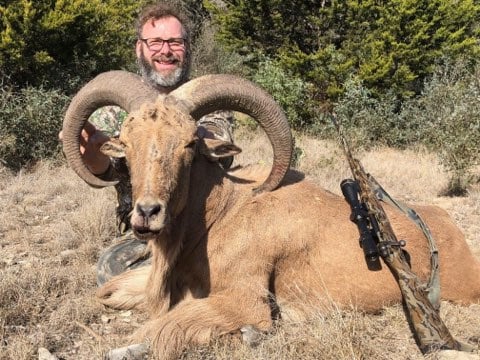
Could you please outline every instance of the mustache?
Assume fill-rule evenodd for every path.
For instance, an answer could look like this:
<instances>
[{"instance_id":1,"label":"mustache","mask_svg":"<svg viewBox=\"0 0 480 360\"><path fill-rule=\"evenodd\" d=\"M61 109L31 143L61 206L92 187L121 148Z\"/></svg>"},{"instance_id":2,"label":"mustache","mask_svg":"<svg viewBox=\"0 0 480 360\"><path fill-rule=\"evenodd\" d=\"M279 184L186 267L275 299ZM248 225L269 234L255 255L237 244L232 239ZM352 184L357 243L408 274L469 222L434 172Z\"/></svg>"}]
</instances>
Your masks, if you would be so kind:
<instances>
[{"instance_id":1,"label":"mustache","mask_svg":"<svg viewBox=\"0 0 480 360\"><path fill-rule=\"evenodd\" d=\"M174 54L168 55L160 54L162 55L154 56L153 55L152 60L156 61L165 62L179 62L179 60L176 56L172 55Z\"/></svg>"}]
</instances>

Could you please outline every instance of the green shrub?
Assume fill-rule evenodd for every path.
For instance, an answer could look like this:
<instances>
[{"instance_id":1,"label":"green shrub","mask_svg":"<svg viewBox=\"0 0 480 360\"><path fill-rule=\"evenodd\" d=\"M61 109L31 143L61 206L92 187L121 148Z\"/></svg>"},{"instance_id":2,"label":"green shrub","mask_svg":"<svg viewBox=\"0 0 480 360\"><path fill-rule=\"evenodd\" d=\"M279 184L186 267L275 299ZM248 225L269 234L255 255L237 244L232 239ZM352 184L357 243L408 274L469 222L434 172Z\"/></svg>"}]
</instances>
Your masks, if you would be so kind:
<instances>
[{"instance_id":1,"label":"green shrub","mask_svg":"<svg viewBox=\"0 0 480 360\"><path fill-rule=\"evenodd\" d=\"M439 154L442 163L451 174L448 193L462 193L473 180L472 167L480 163L480 101L480 84L478 80L480 75L480 66L472 71L469 64L461 61L454 64L448 64L437 68L435 74L426 84L422 96L415 101L406 102L402 115L417 125L418 135L422 143Z\"/></svg>"},{"instance_id":2,"label":"green shrub","mask_svg":"<svg viewBox=\"0 0 480 360\"><path fill-rule=\"evenodd\" d=\"M346 91L344 95L335 106L335 112L345 131L350 140L355 142L356 146L364 149L379 145L383 145L401 148L405 147L410 141L408 134L408 128L409 124L400 122L398 111L398 102L394 94L385 94L383 98L379 99L371 94L370 90L363 86L362 82L355 78L351 78L346 82L345 87Z\"/></svg>"},{"instance_id":3,"label":"green shrub","mask_svg":"<svg viewBox=\"0 0 480 360\"><path fill-rule=\"evenodd\" d=\"M248 69L244 64L244 57L237 53L228 50L215 39L216 28L208 18L204 18L201 27L198 32L193 48L191 77L197 77L208 74L233 74L246 77L248 73Z\"/></svg>"},{"instance_id":4,"label":"green shrub","mask_svg":"<svg viewBox=\"0 0 480 360\"><path fill-rule=\"evenodd\" d=\"M42 89L28 88L16 92L9 88L1 88L0 93L0 161L10 169L17 170L38 160L58 156L60 149L58 138L58 133L61 127L65 107L68 101L68 97L54 90L47 91Z\"/></svg>"},{"instance_id":5,"label":"green shrub","mask_svg":"<svg viewBox=\"0 0 480 360\"><path fill-rule=\"evenodd\" d=\"M306 92L306 86L303 80L288 73L283 69L274 61L269 59L265 59L259 63L258 70L253 74L252 79L254 82L262 87L269 93L270 93L283 109L286 114L290 124L295 129L301 129L310 124L306 115L307 111Z\"/></svg>"},{"instance_id":6,"label":"green shrub","mask_svg":"<svg viewBox=\"0 0 480 360\"><path fill-rule=\"evenodd\" d=\"M318 1L310 0L296 1L294 6L289 1L269 0L251 0L247 1L205 1L214 21L219 25L218 37L227 47L245 55L250 67L256 68L259 59L264 56L277 60L283 69L314 85L317 95L313 98L316 102L326 106L338 100L345 90L343 86L349 74L355 73L375 96L381 96L387 91L393 92L398 99L406 99L420 93L425 79L431 75L440 56L447 56L454 59L463 56L477 58L480 51L478 40L479 31L478 22L480 7L476 0L426 0L408 1L404 0L374 1L355 0L343 1Z\"/></svg>"},{"instance_id":7,"label":"green shrub","mask_svg":"<svg viewBox=\"0 0 480 360\"><path fill-rule=\"evenodd\" d=\"M0 2L0 66L6 73L11 74L11 84L17 87L40 86L51 88L61 88L67 91L74 91L79 84L100 72L127 67L134 62L134 20L137 10L145 1L123 0L76 0L62 1L40 0L32 1L20 0Z\"/></svg>"},{"instance_id":8,"label":"green shrub","mask_svg":"<svg viewBox=\"0 0 480 360\"><path fill-rule=\"evenodd\" d=\"M415 145L422 145L439 154L440 161L451 174L449 186L445 193L454 194L463 194L474 179L471 169L480 162L480 111L480 83L478 79L480 75L480 66L473 70L468 61L458 61L457 63L438 66L434 74L425 84L425 88L421 95L400 104L392 94L386 94L381 98L374 97L357 79L351 79L346 84L346 92L336 105L334 110L343 126L347 136L356 148L369 148L376 145L383 145L399 148Z\"/></svg>"}]
</instances>

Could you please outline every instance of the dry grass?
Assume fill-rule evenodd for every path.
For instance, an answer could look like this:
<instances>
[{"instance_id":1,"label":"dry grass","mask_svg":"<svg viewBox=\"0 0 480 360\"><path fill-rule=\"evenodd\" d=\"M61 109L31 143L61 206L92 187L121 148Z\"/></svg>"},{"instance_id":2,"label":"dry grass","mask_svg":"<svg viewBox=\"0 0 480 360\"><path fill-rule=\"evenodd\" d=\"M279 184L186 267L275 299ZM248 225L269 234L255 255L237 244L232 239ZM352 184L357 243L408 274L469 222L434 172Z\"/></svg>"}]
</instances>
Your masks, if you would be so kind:
<instances>
[{"instance_id":1,"label":"dry grass","mask_svg":"<svg viewBox=\"0 0 480 360\"><path fill-rule=\"evenodd\" d=\"M133 312L118 312L105 309L94 301L95 283L95 265L99 252L113 239L115 195L112 189L96 190L88 187L65 166L55 167L47 163L41 163L31 172L14 175L0 168L0 337L0 359L38 359L38 348L44 347L61 359L100 359L109 348L124 346L128 341L128 336L144 321L145 315ZM332 303L332 311L327 314L319 314L305 323L282 323L255 348L250 348L233 339L221 339L206 347L196 348L184 354L183 359L422 359L412 338L400 306L389 307L377 315L365 315L355 310L338 311ZM467 198L447 198L437 196L447 183L447 177L433 155L420 150L398 151L379 149L359 156L365 167L396 198L413 202L434 203L447 209L465 233L476 255L480 258L480 190L473 188ZM298 137L297 143L305 152L298 167L317 183L339 194L339 182L350 175L341 151L335 144L306 137ZM480 305L462 307L442 303L442 315L453 334L458 338L478 344L480 340ZM247 150L237 158L240 163L269 162L271 153L262 135L248 133L239 129L236 141ZM352 244L352 251L359 251Z\"/></svg>"}]
</instances>

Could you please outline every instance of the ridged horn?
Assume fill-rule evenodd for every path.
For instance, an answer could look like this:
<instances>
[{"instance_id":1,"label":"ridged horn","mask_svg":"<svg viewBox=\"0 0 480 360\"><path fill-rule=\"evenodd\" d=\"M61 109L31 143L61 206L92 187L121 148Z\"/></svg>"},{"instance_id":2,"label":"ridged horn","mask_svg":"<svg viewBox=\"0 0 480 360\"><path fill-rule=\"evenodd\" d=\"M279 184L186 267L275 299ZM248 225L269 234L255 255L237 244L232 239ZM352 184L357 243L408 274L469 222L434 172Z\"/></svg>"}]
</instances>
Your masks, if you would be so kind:
<instances>
[{"instance_id":1,"label":"ridged horn","mask_svg":"<svg viewBox=\"0 0 480 360\"><path fill-rule=\"evenodd\" d=\"M86 182L93 187L102 187L116 185L115 181L105 181L92 174L84 163L81 156L80 149L80 134L85 124L92 113L97 109L103 106L112 105L119 106L129 113L134 110L138 109L142 103L149 102L154 102L159 93L156 90L143 82L140 76L126 71L110 71L98 75L84 86L80 90L73 98L66 112L63 123L63 150L68 162L73 170Z\"/></svg>"},{"instance_id":2,"label":"ridged horn","mask_svg":"<svg viewBox=\"0 0 480 360\"><path fill-rule=\"evenodd\" d=\"M268 93L250 81L231 75L205 75L187 82L169 94L165 99L165 103L174 104L197 120L207 114L217 110L230 110L244 113L252 117L261 125L268 137L273 149L273 162L269 177L253 192L258 193L275 190L280 184L289 168L293 151L293 139L287 119L282 109Z\"/></svg>"}]
</instances>

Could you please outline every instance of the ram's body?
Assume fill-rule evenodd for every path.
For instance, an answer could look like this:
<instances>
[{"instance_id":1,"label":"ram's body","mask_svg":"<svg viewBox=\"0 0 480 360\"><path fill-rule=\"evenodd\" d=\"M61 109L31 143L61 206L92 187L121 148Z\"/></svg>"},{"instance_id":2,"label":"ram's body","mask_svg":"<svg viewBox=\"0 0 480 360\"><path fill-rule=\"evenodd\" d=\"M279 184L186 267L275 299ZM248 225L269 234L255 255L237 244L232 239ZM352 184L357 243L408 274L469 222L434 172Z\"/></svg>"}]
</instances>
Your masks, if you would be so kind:
<instances>
[{"instance_id":1,"label":"ram's body","mask_svg":"<svg viewBox=\"0 0 480 360\"><path fill-rule=\"evenodd\" d=\"M303 179L302 175L288 169L292 153L292 139L286 116L271 97L249 81L226 75L209 75L186 83L153 105L158 93L133 74L119 71L101 74L82 88L72 101L65 116L63 131L64 152L72 168L90 185L100 187L115 185L114 181L104 181L91 173L81 158L79 136L90 114L99 107L110 104L121 106L130 114L122 128L119 142L113 139L104 145L103 151L111 156L125 156L130 172L134 203L131 221L135 235L149 240L153 265L123 273L101 287L97 295L105 304L119 308L141 307L151 312L152 320L141 329L139 336L152 338L156 352L162 359L175 357L189 342L206 343L213 336L253 327L263 330L270 328L274 317L302 316L314 309L328 309L332 303L373 311L402 300L396 282L386 268L376 272L369 271L358 243L358 230L349 219L350 209L343 199ZM416 207L431 229L440 252L442 298L456 302L469 303L480 300L480 264L471 253L461 233L444 211L435 207ZM209 138L204 128L196 128L195 120L210 112L223 109L240 111L252 115L266 132L273 149L273 164L270 170L255 167L226 172L218 165L218 158L234 155L240 150L233 144ZM402 214L386 208L397 238L406 240L414 271L422 278L428 277L430 261L428 245L421 232Z\"/></svg>"},{"instance_id":2,"label":"ram's body","mask_svg":"<svg viewBox=\"0 0 480 360\"><path fill-rule=\"evenodd\" d=\"M152 320L143 333L156 340L156 347L162 356L172 356L188 342L205 342L212 334L229 333L249 324L263 330L271 327L272 315L279 309L281 316L302 316L307 310L328 308L332 301L338 304L373 311L401 300L398 286L387 268L374 272L367 269L362 251L358 246L358 229L349 221L350 209L345 200L303 179L300 174L290 171L277 190L256 195L252 191L268 174L264 169L252 167L226 173L203 153L212 153L207 139L198 139L193 121L172 109L165 109L160 102L156 109L146 108L128 119L120 137L130 169L135 203L131 222L138 235L150 239L153 255L153 267L126 273L106 284L97 294L105 303L115 307L144 306L152 312ZM480 300L480 265L471 253L461 233L444 211L436 207L426 206L415 208L428 224L437 240L440 253L442 298L458 302L469 303ZM423 235L404 214L389 209L388 214L398 238L407 240L406 250L411 254L413 270L425 280L430 270L428 245Z\"/></svg>"}]
</instances>

